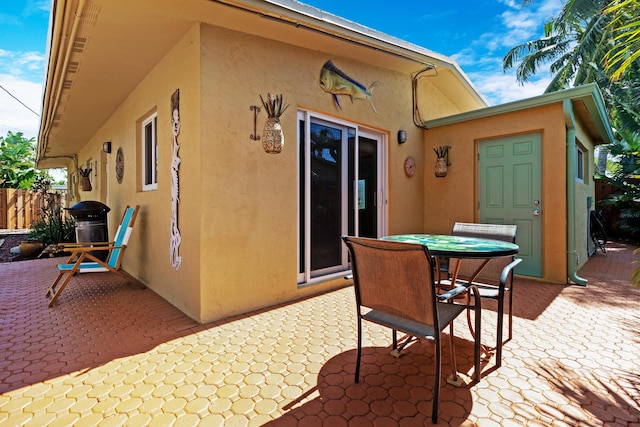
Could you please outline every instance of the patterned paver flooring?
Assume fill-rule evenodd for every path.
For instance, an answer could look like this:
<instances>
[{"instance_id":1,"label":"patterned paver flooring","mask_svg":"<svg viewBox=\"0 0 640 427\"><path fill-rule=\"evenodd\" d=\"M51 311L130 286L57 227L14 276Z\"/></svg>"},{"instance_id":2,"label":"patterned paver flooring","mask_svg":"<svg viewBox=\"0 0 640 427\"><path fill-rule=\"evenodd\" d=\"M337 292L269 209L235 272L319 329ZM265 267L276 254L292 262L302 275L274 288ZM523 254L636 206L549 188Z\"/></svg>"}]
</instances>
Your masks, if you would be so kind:
<instances>
[{"instance_id":1,"label":"patterned paver flooring","mask_svg":"<svg viewBox=\"0 0 640 427\"><path fill-rule=\"evenodd\" d=\"M389 356L390 332L367 323L360 383L353 383L356 340L353 289L349 287L297 302L206 325L198 325L149 289L139 290L113 276L97 274L75 277L53 308L48 308L44 293L55 276L57 258L0 264L0 425L5 426L321 426L430 426L433 373L433 348L427 343L413 344L400 360ZM514 299L514 338L504 346L503 367L494 370L492 359L485 364L481 382L472 382L472 338L462 317L456 324L456 347L459 370L467 375L467 385L457 388L442 382L439 425L516 426L640 426L640 290L629 285L634 247L610 242L607 255L597 253L579 274L589 280L588 288L556 285L517 278ZM495 328L495 309L488 303L483 306L483 340L491 342ZM442 377L450 375L449 353L444 349Z\"/></svg>"}]
</instances>

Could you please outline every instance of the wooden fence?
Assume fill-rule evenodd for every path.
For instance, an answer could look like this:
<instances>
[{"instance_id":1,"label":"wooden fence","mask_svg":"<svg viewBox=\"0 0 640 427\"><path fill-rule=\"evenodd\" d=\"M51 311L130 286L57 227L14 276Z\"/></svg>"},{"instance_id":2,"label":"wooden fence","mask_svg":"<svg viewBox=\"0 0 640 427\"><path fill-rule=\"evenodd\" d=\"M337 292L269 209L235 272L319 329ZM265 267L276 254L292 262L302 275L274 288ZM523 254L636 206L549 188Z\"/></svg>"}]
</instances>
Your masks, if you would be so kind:
<instances>
[{"instance_id":1,"label":"wooden fence","mask_svg":"<svg viewBox=\"0 0 640 427\"><path fill-rule=\"evenodd\" d=\"M44 194L29 190L0 188L0 229L26 229L31 228L31 224L38 218L45 203ZM57 191L52 194L57 198L56 202L62 206L66 206L66 191Z\"/></svg>"}]
</instances>

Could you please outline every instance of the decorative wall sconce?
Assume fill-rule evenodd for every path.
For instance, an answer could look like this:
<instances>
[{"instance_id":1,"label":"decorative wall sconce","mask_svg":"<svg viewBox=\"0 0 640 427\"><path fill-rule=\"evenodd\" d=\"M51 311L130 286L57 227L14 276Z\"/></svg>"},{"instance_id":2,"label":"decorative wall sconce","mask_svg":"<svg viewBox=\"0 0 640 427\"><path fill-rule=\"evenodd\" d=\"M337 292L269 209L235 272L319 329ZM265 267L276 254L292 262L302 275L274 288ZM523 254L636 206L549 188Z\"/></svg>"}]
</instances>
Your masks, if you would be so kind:
<instances>
[{"instance_id":1,"label":"decorative wall sconce","mask_svg":"<svg viewBox=\"0 0 640 427\"><path fill-rule=\"evenodd\" d=\"M276 95L272 98L269 92L265 101L260 94L261 103L264 107L268 117L265 123L262 142L263 148L266 153L280 153L284 144L284 136L280 121L280 117L289 106L284 104L282 94Z\"/></svg>"},{"instance_id":2,"label":"decorative wall sconce","mask_svg":"<svg viewBox=\"0 0 640 427\"><path fill-rule=\"evenodd\" d=\"M82 178L80 182L82 191L90 191L92 190L92 186L91 182L90 177L92 170L89 166L88 168L84 169L80 168L79 167L78 172Z\"/></svg>"},{"instance_id":3,"label":"decorative wall sconce","mask_svg":"<svg viewBox=\"0 0 640 427\"><path fill-rule=\"evenodd\" d=\"M397 135L398 143L398 144L402 144L406 142L407 140L407 132L404 130L399 130Z\"/></svg>"},{"instance_id":4,"label":"decorative wall sconce","mask_svg":"<svg viewBox=\"0 0 640 427\"><path fill-rule=\"evenodd\" d=\"M111 141L107 141L102 144L102 150L103 152L108 154L111 153Z\"/></svg>"},{"instance_id":5,"label":"decorative wall sconce","mask_svg":"<svg viewBox=\"0 0 640 427\"><path fill-rule=\"evenodd\" d=\"M448 170L448 166L451 166L448 156L449 149L452 148L449 146L441 146L433 148L435 152L437 156L435 167L435 177L446 177Z\"/></svg>"}]
</instances>

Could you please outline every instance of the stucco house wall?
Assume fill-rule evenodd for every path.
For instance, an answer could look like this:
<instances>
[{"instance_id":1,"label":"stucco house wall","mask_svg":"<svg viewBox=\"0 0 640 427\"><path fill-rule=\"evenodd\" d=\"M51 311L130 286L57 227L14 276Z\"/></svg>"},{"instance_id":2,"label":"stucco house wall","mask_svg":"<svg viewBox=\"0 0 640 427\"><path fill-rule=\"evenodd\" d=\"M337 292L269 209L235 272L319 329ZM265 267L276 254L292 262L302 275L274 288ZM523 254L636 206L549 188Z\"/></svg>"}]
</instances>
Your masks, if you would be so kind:
<instances>
[{"instance_id":1,"label":"stucco house wall","mask_svg":"<svg viewBox=\"0 0 640 427\"><path fill-rule=\"evenodd\" d=\"M379 138L382 163L375 170L383 178L376 194L382 207L376 233L391 234L410 232L449 233L454 221L476 221L476 160L478 140L526 132L541 132L543 140L544 232L544 279L564 284L566 276L565 129L561 103L497 116L424 129L423 123L481 110L487 104L452 59L292 1L223 3L185 0L176 11L156 7L150 0L116 3L98 0L92 21L85 20L84 2L61 0L53 6L54 24L37 159L39 167L67 167L72 177L79 167L92 167L93 190L82 191L71 181L71 204L81 200L99 200L110 206L109 227L112 235L127 204L142 207L122 267L196 321L208 322L308 296L349 284L338 270L299 284L300 154L298 112L310 112L325 120L365 129ZM170 263L172 206L171 169L172 154L171 95L180 90L180 148L178 224L182 240L179 250L183 262L177 271ZM281 93L289 107L281 118L285 142L282 154L265 154L260 141L252 140L254 117L251 106L261 107L254 130L261 136L266 116L259 97ZM320 69L328 59L366 87L378 81L373 98L378 114L367 101L341 96L342 110L319 85ZM142 191L141 167L143 155L140 121L157 112L158 180L156 191ZM433 146L452 145L449 177L435 180ZM118 183L114 172L117 149L124 150L124 182ZM412 178L404 173L404 160L411 155L416 160L417 172ZM590 134L577 128L578 139L591 150ZM398 130L406 130L407 142L398 144ZM577 197L582 198L592 191L586 182ZM104 141L111 141L111 154L101 151ZM108 73L102 64L110 62Z\"/></svg>"},{"instance_id":2,"label":"stucco house wall","mask_svg":"<svg viewBox=\"0 0 640 427\"><path fill-rule=\"evenodd\" d=\"M141 209L123 261L123 268L194 319L201 318L200 274L201 242L200 224L202 217L201 187L207 183L201 178L200 85L200 31L195 25L168 53L137 86L78 154L81 166L90 159L102 158L104 163L108 162L107 173L98 176L91 192L82 192L78 196L83 200L101 200L111 208L108 217L110 235L114 233L127 205L140 205ZM171 119L170 96L179 87L181 94L180 107L183 125L179 136L181 161L188 166L180 168L180 227L182 234L181 254L189 260L177 272L169 263L169 249L171 206ZM140 191L141 139L138 122L155 110L158 115L158 191ZM124 154L124 171L122 183L118 183L114 172L115 152L122 147ZM112 154L101 156L103 141L111 141ZM72 161L67 167L72 173L75 169ZM99 196L107 188L106 199Z\"/></svg>"},{"instance_id":3,"label":"stucco house wall","mask_svg":"<svg viewBox=\"0 0 640 427\"><path fill-rule=\"evenodd\" d=\"M425 131L425 163L428 167L424 177L425 185L425 231L431 233L449 233L455 222L478 222L478 143L483 140L521 134L540 133L542 138L542 265L543 273L541 279L548 282L567 283L567 168L566 164L567 134L562 101L552 104L435 127ZM586 198L595 194L591 171L585 171L585 182L576 182L576 249L579 269L587 260L588 240ZM436 178L433 171L436 157L432 148L444 145L451 146L449 157L451 165L445 178ZM590 168L593 161L594 141L584 129L581 122L577 120L576 137L586 150L585 164Z\"/></svg>"},{"instance_id":4,"label":"stucco house wall","mask_svg":"<svg viewBox=\"0 0 640 427\"><path fill-rule=\"evenodd\" d=\"M403 161L409 154L417 160L419 170L425 170L421 160L425 157L422 130L412 124L411 75L395 71L211 25L195 24L136 87L78 154L81 166L90 162L101 168L92 191L77 194L76 200L102 200L113 210L108 214L110 231L114 232L126 204L139 204L141 210L123 265L126 270L194 319L206 322L291 300L346 285L345 279L331 280L305 287L297 284L298 158L296 109L310 110L377 129L383 134L388 152L388 232L393 233L422 229L424 181L417 176L410 178L404 174ZM180 251L183 261L177 272L169 263L170 217L170 164L171 158L170 95L180 88L181 144L179 223L182 239ZM285 141L283 152L277 155L264 153L260 142L248 138L253 131L252 105L260 105L260 96L269 93L282 93L289 108L281 118ZM320 68L329 58L367 84L378 81L374 99L378 113L366 102L341 98L343 109L337 109L330 94L323 92L319 85ZM155 110L158 115L159 165L158 190L141 192L139 121ZM447 112L460 111L426 80L421 82L421 98L430 93ZM113 172L115 153L122 146L125 162L124 181L118 185ZM407 130L408 141L400 146L395 140L398 129ZM101 153L103 141L112 141L112 154ZM262 134L265 116L264 107L258 118L258 134ZM73 172L76 166L70 161L68 168Z\"/></svg>"}]
</instances>

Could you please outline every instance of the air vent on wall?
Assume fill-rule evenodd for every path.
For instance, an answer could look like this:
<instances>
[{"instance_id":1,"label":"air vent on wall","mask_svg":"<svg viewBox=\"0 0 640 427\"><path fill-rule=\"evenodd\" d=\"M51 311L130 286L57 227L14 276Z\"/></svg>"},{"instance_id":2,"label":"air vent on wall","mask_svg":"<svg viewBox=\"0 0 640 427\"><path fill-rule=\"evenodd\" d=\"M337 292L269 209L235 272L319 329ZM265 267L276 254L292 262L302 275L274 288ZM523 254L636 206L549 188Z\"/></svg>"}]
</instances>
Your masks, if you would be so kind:
<instances>
[{"instance_id":1,"label":"air vent on wall","mask_svg":"<svg viewBox=\"0 0 640 427\"><path fill-rule=\"evenodd\" d=\"M64 80L62 88L65 89L71 89L71 88L73 84L73 80Z\"/></svg>"},{"instance_id":2,"label":"air vent on wall","mask_svg":"<svg viewBox=\"0 0 640 427\"><path fill-rule=\"evenodd\" d=\"M83 37L76 37L73 42L72 51L75 53L83 53L86 47L87 42L89 38Z\"/></svg>"},{"instance_id":3,"label":"air vent on wall","mask_svg":"<svg viewBox=\"0 0 640 427\"><path fill-rule=\"evenodd\" d=\"M101 7L101 6L94 3L90 3L84 8L82 19L82 24L90 26L95 26Z\"/></svg>"},{"instance_id":4,"label":"air vent on wall","mask_svg":"<svg viewBox=\"0 0 640 427\"><path fill-rule=\"evenodd\" d=\"M79 62L71 61L68 64L67 68L67 72L70 73L77 73L79 68Z\"/></svg>"}]
</instances>

